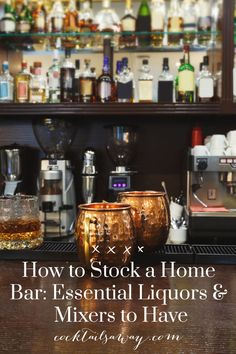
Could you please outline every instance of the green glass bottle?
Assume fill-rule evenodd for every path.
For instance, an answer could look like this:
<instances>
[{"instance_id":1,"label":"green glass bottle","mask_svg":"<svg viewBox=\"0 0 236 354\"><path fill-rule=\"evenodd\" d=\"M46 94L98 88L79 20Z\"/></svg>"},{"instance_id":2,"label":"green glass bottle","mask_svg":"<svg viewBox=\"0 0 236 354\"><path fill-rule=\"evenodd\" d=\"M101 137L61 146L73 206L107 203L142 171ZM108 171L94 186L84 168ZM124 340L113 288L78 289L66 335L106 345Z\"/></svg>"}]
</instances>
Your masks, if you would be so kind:
<instances>
[{"instance_id":1,"label":"green glass bottle","mask_svg":"<svg viewBox=\"0 0 236 354\"><path fill-rule=\"evenodd\" d=\"M147 0L142 0L142 1L139 8L138 13L136 24L136 31L139 32L151 32L151 14L149 6ZM140 34L142 35L138 35L138 40L139 46L143 47L150 46L150 38L151 40L150 34Z\"/></svg>"},{"instance_id":2,"label":"green glass bottle","mask_svg":"<svg viewBox=\"0 0 236 354\"><path fill-rule=\"evenodd\" d=\"M189 53L189 46L185 45L183 50L184 50L183 64L181 64L178 70L178 102L183 103L194 103L195 84L194 67L190 64Z\"/></svg>"}]
</instances>

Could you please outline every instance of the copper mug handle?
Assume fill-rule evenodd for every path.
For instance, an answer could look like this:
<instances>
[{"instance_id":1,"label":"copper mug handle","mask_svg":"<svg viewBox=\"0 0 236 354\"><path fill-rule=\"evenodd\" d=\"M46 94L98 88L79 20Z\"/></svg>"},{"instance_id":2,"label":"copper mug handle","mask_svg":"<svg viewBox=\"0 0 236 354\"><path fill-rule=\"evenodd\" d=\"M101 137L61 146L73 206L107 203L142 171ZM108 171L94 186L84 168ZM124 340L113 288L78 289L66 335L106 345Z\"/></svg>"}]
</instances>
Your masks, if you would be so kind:
<instances>
[{"instance_id":1,"label":"copper mug handle","mask_svg":"<svg viewBox=\"0 0 236 354\"><path fill-rule=\"evenodd\" d=\"M91 264L90 261L90 224L95 224L95 227L97 227L97 218L95 217L86 217L84 221L84 243L83 241L84 246L83 248L85 264L89 269Z\"/></svg>"}]
</instances>

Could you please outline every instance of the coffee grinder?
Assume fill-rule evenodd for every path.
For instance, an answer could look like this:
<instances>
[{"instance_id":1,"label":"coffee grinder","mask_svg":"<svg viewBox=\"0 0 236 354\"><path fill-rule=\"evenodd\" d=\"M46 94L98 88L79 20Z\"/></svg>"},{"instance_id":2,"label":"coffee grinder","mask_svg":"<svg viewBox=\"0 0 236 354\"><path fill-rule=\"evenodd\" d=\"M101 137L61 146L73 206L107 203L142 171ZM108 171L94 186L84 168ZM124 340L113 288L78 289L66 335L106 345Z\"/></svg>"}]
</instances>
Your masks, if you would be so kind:
<instances>
[{"instance_id":1,"label":"coffee grinder","mask_svg":"<svg viewBox=\"0 0 236 354\"><path fill-rule=\"evenodd\" d=\"M109 198L111 201L116 200L117 194L122 191L131 190L132 188L132 184L131 177L138 171L132 171L128 166L132 159L134 155L136 149L137 137L137 132L135 128L130 126L122 126L112 125L106 127L108 130L108 136L107 151L110 157L116 166L115 170L110 171L109 178L108 186L109 190Z\"/></svg>"},{"instance_id":2,"label":"coffee grinder","mask_svg":"<svg viewBox=\"0 0 236 354\"><path fill-rule=\"evenodd\" d=\"M76 215L76 205L74 183L74 178L72 170L71 162L65 158L65 154L73 139L75 129L69 121L58 119L44 118L37 121L33 126L34 132L40 146L47 156L41 160L41 166L40 170L38 188L40 207L41 219L45 237L51 239L55 239L72 235L74 231Z\"/></svg>"}]
</instances>

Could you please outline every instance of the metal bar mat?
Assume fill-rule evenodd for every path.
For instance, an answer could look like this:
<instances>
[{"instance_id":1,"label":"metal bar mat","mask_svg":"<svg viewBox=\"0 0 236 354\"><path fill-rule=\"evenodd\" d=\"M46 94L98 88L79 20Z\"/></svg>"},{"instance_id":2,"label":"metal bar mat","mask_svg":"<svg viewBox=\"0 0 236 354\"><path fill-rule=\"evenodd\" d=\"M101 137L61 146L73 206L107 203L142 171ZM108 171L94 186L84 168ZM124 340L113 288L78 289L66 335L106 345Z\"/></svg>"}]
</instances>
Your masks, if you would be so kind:
<instances>
[{"instance_id":1,"label":"metal bar mat","mask_svg":"<svg viewBox=\"0 0 236 354\"><path fill-rule=\"evenodd\" d=\"M161 261L174 261L178 263L219 264L236 264L236 245L190 245L186 244L180 245L173 245L169 244L165 245L155 252L143 254L136 257L135 260L141 264L157 264ZM21 250L13 251L15 250L0 250L0 259L5 260L23 260L66 261L75 261L80 262L77 253L76 244L72 242L67 242L45 241L42 245L35 249Z\"/></svg>"}]
</instances>

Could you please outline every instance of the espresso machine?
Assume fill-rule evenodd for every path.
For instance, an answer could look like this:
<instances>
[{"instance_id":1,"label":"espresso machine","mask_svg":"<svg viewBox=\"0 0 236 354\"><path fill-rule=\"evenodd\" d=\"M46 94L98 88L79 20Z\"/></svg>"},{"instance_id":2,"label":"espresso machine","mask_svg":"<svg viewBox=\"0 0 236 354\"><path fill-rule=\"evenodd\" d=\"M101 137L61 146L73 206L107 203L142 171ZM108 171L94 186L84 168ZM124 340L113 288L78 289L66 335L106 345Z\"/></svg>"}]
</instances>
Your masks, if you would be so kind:
<instances>
[{"instance_id":1,"label":"espresso machine","mask_svg":"<svg viewBox=\"0 0 236 354\"><path fill-rule=\"evenodd\" d=\"M189 226L189 234L191 242L212 243L227 243L236 244L236 156L193 156L189 151L188 158L187 181L187 203L186 210Z\"/></svg>"},{"instance_id":2,"label":"espresso machine","mask_svg":"<svg viewBox=\"0 0 236 354\"><path fill-rule=\"evenodd\" d=\"M59 119L44 118L37 121L33 126L34 132L40 146L47 156L41 160L38 187L41 219L45 237L49 239L59 239L73 234L75 229L76 209L76 204L74 182L74 178L72 170L71 162L65 158L65 154L72 141L75 132L74 128L70 122L65 120Z\"/></svg>"},{"instance_id":3,"label":"espresso machine","mask_svg":"<svg viewBox=\"0 0 236 354\"><path fill-rule=\"evenodd\" d=\"M5 147L1 147L0 150L0 165L1 175L3 176L4 182L4 186L1 194L4 195L13 195L20 191L21 179L21 152L20 148L15 145L10 145L12 146Z\"/></svg>"},{"instance_id":4,"label":"espresso machine","mask_svg":"<svg viewBox=\"0 0 236 354\"><path fill-rule=\"evenodd\" d=\"M111 201L116 200L117 194L122 191L131 190L132 188L132 183L131 179L132 175L136 174L138 172L132 170L128 167L130 163L134 156L136 150L137 136L137 132L135 128L130 126L120 126L112 125L106 127L108 131L108 136L107 151L110 157L116 166L114 170L110 171L108 184L109 194L109 198Z\"/></svg>"}]
</instances>

